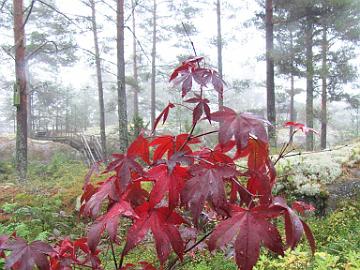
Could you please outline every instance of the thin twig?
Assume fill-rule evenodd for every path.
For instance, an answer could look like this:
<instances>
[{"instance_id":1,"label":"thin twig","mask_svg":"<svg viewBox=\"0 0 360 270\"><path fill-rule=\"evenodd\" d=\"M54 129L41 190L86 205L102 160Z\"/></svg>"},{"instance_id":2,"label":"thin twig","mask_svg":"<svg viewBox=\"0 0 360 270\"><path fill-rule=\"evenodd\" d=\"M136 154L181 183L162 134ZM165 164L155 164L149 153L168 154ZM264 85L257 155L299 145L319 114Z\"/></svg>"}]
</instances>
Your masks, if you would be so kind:
<instances>
[{"instance_id":1,"label":"thin twig","mask_svg":"<svg viewBox=\"0 0 360 270\"><path fill-rule=\"evenodd\" d=\"M26 59L27 60L31 59L33 55L35 55L44 47L49 43L52 43L54 46L57 54L58 50L58 48L56 42L52 41L46 41L27 56Z\"/></svg>"},{"instance_id":2,"label":"thin twig","mask_svg":"<svg viewBox=\"0 0 360 270\"><path fill-rule=\"evenodd\" d=\"M118 266L115 253L114 247L113 243L111 239L109 239L110 243L111 250L114 263L115 269L118 269Z\"/></svg>"},{"instance_id":3,"label":"thin twig","mask_svg":"<svg viewBox=\"0 0 360 270\"><path fill-rule=\"evenodd\" d=\"M34 5L36 1L37 0L32 0L30 6L28 13L24 22L21 28L22 29L23 29L28 21L29 18L32 12Z\"/></svg>"},{"instance_id":4,"label":"thin twig","mask_svg":"<svg viewBox=\"0 0 360 270\"><path fill-rule=\"evenodd\" d=\"M342 145L344 146L340 146L336 148L326 149L318 151L308 152L303 152L295 153L288 155L284 155L283 158L287 158L295 156L308 155L320 153L327 152L335 151L349 146L350 145Z\"/></svg>"},{"instance_id":5,"label":"thin twig","mask_svg":"<svg viewBox=\"0 0 360 270\"><path fill-rule=\"evenodd\" d=\"M201 238L191 246L188 248L184 250L184 254L190 251L196 247L201 243L209 236L212 234L214 230L212 230L208 232ZM174 259L168 264L167 268L168 270L172 270L175 265L179 259L179 257L177 257Z\"/></svg>"},{"instance_id":6,"label":"thin twig","mask_svg":"<svg viewBox=\"0 0 360 270\"><path fill-rule=\"evenodd\" d=\"M7 1L8 0L4 0L1 5L0 8L0 13L2 13L3 8L4 8Z\"/></svg>"},{"instance_id":7,"label":"thin twig","mask_svg":"<svg viewBox=\"0 0 360 270\"><path fill-rule=\"evenodd\" d=\"M188 38L193 50L195 56L197 56L197 54L193 41L192 41L188 32L184 23L182 22L181 21L184 30L187 37Z\"/></svg>"}]
</instances>

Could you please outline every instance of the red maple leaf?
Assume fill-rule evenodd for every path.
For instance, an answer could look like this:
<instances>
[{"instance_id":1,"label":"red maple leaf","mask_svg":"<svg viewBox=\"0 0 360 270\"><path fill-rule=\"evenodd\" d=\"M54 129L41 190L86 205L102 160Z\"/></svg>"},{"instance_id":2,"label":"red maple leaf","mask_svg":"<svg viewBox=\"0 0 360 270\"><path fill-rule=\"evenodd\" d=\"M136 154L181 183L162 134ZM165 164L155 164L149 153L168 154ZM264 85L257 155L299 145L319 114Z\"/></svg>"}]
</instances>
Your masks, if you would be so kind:
<instances>
[{"instance_id":1,"label":"red maple leaf","mask_svg":"<svg viewBox=\"0 0 360 270\"><path fill-rule=\"evenodd\" d=\"M50 269L50 266L48 258L49 255L56 251L48 244L41 241L34 241L29 244L21 238L17 238L9 240L2 245L2 249L11 251L11 254L6 258L5 263L5 268L10 269L14 267L19 270L31 270L35 265L41 270L46 270Z\"/></svg>"},{"instance_id":2,"label":"red maple leaf","mask_svg":"<svg viewBox=\"0 0 360 270\"><path fill-rule=\"evenodd\" d=\"M132 143L129 147L127 151L127 156L132 158L141 157L143 161L144 161L148 164L150 163L149 158L149 143L147 139L142 136L144 135L140 134Z\"/></svg>"},{"instance_id":3,"label":"red maple leaf","mask_svg":"<svg viewBox=\"0 0 360 270\"><path fill-rule=\"evenodd\" d=\"M292 248L292 249L296 247L299 242L300 242L302 234L305 233L305 237L306 236L312 251L314 254L316 246L314 238L310 229L307 224L300 219L292 209L288 206L283 198L279 197L275 197L272 204L276 207L280 207L283 209L285 224L286 242L288 247Z\"/></svg>"},{"instance_id":4,"label":"red maple leaf","mask_svg":"<svg viewBox=\"0 0 360 270\"><path fill-rule=\"evenodd\" d=\"M177 136L169 136L171 135L156 137L150 144L150 146L156 146L155 150L154 151L153 160L156 161L162 158L165 153L167 153L168 160L175 152L180 151L187 155L191 155L192 151L188 144L195 144L200 142L200 140L198 139L187 139L189 138L189 134L184 133L186 134L180 134Z\"/></svg>"},{"instance_id":5,"label":"red maple leaf","mask_svg":"<svg viewBox=\"0 0 360 270\"><path fill-rule=\"evenodd\" d=\"M209 101L208 99L204 99L197 95L195 96L197 97L189 99L183 102L193 103L197 103L193 110L193 125L198 122L203 114L204 112L205 114L205 118L206 120L207 118L211 125L211 114L209 104L208 106Z\"/></svg>"},{"instance_id":6,"label":"red maple leaf","mask_svg":"<svg viewBox=\"0 0 360 270\"><path fill-rule=\"evenodd\" d=\"M179 67L174 70L170 77L170 81L174 81L174 85L178 85L181 84L182 92L182 98L190 91L192 87L192 83L193 79L202 87L206 87L210 80L215 90L222 95L223 91L224 81L220 77L219 73L214 70L206 68L200 68L199 62L203 60L203 57L197 57L186 60Z\"/></svg>"},{"instance_id":7,"label":"red maple leaf","mask_svg":"<svg viewBox=\"0 0 360 270\"><path fill-rule=\"evenodd\" d=\"M275 226L264 216L262 208L252 208L250 211L239 207L234 207L230 218L221 222L215 229L208 242L209 250L212 251L225 245L230 243L236 235L236 239L234 243L236 263L241 270L251 270L259 258L260 246L263 245L272 251L283 256L283 247L280 234Z\"/></svg>"},{"instance_id":8,"label":"red maple leaf","mask_svg":"<svg viewBox=\"0 0 360 270\"><path fill-rule=\"evenodd\" d=\"M137 218L136 214L129 203L125 201L119 201L112 205L112 207L103 215L97 218L97 219L94 223L90 228L87 235L88 238L87 241L89 247L92 252L95 252L101 237L101 235L106 229L112 241L116 242L118 226L119 222L119 217L122 216Z\"/></svg>"},{"instance_id":9,"label":"red maple leaf","mask_svg":"<svg viewBox=\"0 0 360 270\"><path fill-rule=\"evenodd\" d=\"M85 215L89 215L93 217L97 216L101 208L102 203L107 199L109 199L117 202L120 198L120 192L117 186L117 177L113 176L109 178L104 182L100 182L98 188L92 190L91 194L89 194L83 202L83 204L80 209L80 213Z\"/></svg>"},{"instance_id":10,"label":"red maple leaf","mask_svg":"<svg viewBox=\"0 0 360 270\"><path fill-rule=\"evenodd\" d=\"M115 171L119 181L120 185L120 191L123 192L125 191L132 179L132 173L136 173L141 175L143 172L142 166L137 162L133 159L135 155L131 152L127 154L113 154L114 160L110 162L106 169L104 173L110 172L111 171Z\"/></svg>"},{"instance_id":11,"label":"red maple leaf","mask_svg":"<svg viewBox=\"0 0 360 270\"><path fill-rule=\"evenodd\" d=\"M141 261L143 262L139 262L138 265L132 264L127 264L119 270L157 270L153 265L147 262Z\"/></svg>"},{"instance_id":12,"label":"red maple leaf","mask_svg":"<svg viewBox=\"0 0 360 270\"><path fill-rule=\"evenodd\" d=\"M294 201L291 206L292 208L301 214L305 214L306 211L310 211L308 212L314 211L316 210L314 206L311 204L306 203L301 201Z\"/></svg>"},{"instance_id":13,"label":"red maple leaf","mask_svg":"<svg viewBox=\"0 0 360 270\"><path fill-rule=\"evenodd\" d=\"M148 203L144 203L135 210L139 217L128 231L126 244L124 248L124 254L126 254L138 244L145 236L150 229L155 240L155 245L158 257L162 265L167 260L172 248L181 260L182 259L184 248L184 244L181 238L177 225L185 223L184 219L178 214L167 207L163 207L152 209Z\"/></svg>"},{"instance_id":14,"label":"red maple leaf","mask_svg":"<svg viewBox=\"0 0 360 270\"><path fill-rule=\"evenodd\" d=\"M175 107L175 105L171 103L169 103L165 108L155 120L154 126L152 130L153 131L155 130L161 118L163 118L163 125L166 121L170 110L171 109Z\"/></svg>"},{"instance_id":15,"label":"red maple leaf","mask_svg":"<svg viewBox=\"0 0 360 270\"><path fill-rule=\"evenodd\" d=\"M315 129L308 127L305 125L301 123L295 122L293 122L289 121L284 124L285 127L289 127L291 126L295 128L295 131L300 130L306 134L310 132L312 132L318 134L319 134Z\"/></svg>"},{"instance_id":16,"label":"red maple leaf","mask_svg":"<svg viewBox=\"0 0 360 270\"><path fill-rule=\"evenodd\" d=\"M219 142L223 145L229 142L233 138L235 139L238 150L242 150L247 147L250 138L254 138L266 144L268 143L268 138L265 127L265 124L270 124L267 120L261 119L258 117L249 113L237 113L231 109L223 106L222 110L211 114L211 120L221 123L219 133Z\"/></svg>"},{"instance_id":17,"label":"red maple leaf","mask_svg":"<svg viewBox=\"0 0 360 270\"><path fill-rule=\"evenodd\" d=\"M185 73L189 72L189 70L193 69L199 66L199 62L203 60L204 57L192 57L194 58L190 58L182 62L182 64L174 70L170 77L169 81L171 81L175 79L176 77Z\"/></svg>"},{"instance_id":18,"label":"red maple leaf","mask_svg":"<svg viewBox=\"0 0 360 270\"><path fill-rule=\"evenodd\" d=\"M191 212L195 223L197 224L198 219L206 200L210 202L216 211L217 211L221 214L226 215L227 203L224 182L224 178L228 178L236 176L238 174L235 168L227 166L209 165L193 165L190 171L192 178L186 182L185 186L181 195L182 201L184 204L188 206Z\"/></svg>"},{"instance_id":19,"label":"red maple leaf","mask_svg":"<svg viewBox=\"0 0 360 270\"><path fill-rule=\"evenodd\" d=\"M88 246L86 238L82 238L71 241L70 239L66 238L59 243L55 248L57 252L51 255L51 261L50 259L51 266L51 270L72 270L74 265L86 266L93 269L102 269L100 266L101 262L98 256L99 250L92 252ZM91 266L86 264L90 262Z\"/></svg>"},{"instance_id":20,"label":"red maple leaf","mask_svg":"<svg viewBox=\"0 0 360 270\"><path fill-rule=\"evenodd\" d=\"M150 196L150 206L153 207L162 200L167 191L169 195L169 207L172 211L178 204L180 197L180 193L184 186L185 180L189 178L189 174L187 168L182 167L177 165L173 168L169 169L167 165L161 164L149 170L147 177L151 180L152 178L155 182L155 184L151 191Z\"/></svg>"}]
</instances>

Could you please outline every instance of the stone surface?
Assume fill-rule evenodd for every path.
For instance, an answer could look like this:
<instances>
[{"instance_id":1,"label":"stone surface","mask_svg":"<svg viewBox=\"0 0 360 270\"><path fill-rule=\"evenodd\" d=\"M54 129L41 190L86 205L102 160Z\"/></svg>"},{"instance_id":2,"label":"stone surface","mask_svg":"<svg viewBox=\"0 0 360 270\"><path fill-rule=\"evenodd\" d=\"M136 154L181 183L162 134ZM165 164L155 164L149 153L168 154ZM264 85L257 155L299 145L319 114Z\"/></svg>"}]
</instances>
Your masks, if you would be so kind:
<instances>
[{"instance_id":1,"label":"stone surface","mask_svg":"<svg viewBox=\"0 0 360 270\"><path fill-rule=\"evenodd\" d=\"M348 199L356 198L360 193L360 177L356 177L357 176L360 174L360 170L358 169L354 169L352 173L353 176L356 176L353 178L348 178L330 185L327 188L328 193L329 195L326 201L325 213L327 213L331 211L336 209L341 201Z\"/></svg>"}]
</instances>

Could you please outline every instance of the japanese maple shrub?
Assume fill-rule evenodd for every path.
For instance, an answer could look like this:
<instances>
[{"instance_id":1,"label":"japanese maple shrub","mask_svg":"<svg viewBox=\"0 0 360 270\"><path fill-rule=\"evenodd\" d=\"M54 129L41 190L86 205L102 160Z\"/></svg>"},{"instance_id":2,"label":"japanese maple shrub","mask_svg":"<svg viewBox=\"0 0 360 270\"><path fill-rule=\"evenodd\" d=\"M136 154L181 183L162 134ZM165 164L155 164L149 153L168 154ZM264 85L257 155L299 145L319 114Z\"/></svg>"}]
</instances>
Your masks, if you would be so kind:
<instances>
[{"instance_id":1,"label":"japanese maple shrub","mask_svg":"<svg viewBox=\"0 0 360 270\"><path fill-rule=\"evenodd\" d=\"M276 180L276 173L269 155L269 147L266 129L268 122L249 113L238 113L226 106L216 112L211 112L208 99L204 95L203 88L211 86L219 93L223 94L223 82L216 71L201 66L202 57L196 57L185 61L171 74L170 81L181 87L182 97L193 95L185 101L192 112L192 128L189 133L174 135L162 135L154 136L142 134L135 139L125 153L115 154L104 172L111 176L104 181L95 185L86 180L82 197L81 215L95 218L84 238L73 240L66 238L53 246L37 241L29 244L15 235L0 237L0 251L5 260L7 269L31 269L36 265L41 269L69 269L78 268L103 269L98 255L108 249L104 246L109 244L113 253L115 269L157 269L148 262L140 262L136 265L124 263L124 259L129 252L142 242L150 232L154 242L161 269L174 269L177 261L182 260L185 254L191 251L202 242L206 242L210 251L232 244L235 252L235 260L240 270L251 270L259 258L260 247L264 246L276 254L283 255L286 248L295 248L304 232L314 253L315 246L314 239L308 226L281 197L274 197L271 192ZM217 225L197 238L190 240L184 228L200 229L204 227L205 214L210 212ZM217 122L219 127L202 134L193 134L196 126L201 120L207 120L210 124ZM219 144L213 149L201 146L202 138L213 133L218 133ZM156 120L154 130L160 121L165 123L173 107L181 105L169 103ZM124 219L131 223L125 239L119 239L118 230ZM285 226L284 242L274 222L278 217L283 217ZM301 212L309 208L305 203L295 202L294 210ZM247 166L240 166L235 162L239 159L247 159ZM115 244L122 247L120 254L116 254ZM151 189L144 190L145 181L148 188L150 183ZM168 258L173 251L175 256Z\"/></svg>"}]
</instances>

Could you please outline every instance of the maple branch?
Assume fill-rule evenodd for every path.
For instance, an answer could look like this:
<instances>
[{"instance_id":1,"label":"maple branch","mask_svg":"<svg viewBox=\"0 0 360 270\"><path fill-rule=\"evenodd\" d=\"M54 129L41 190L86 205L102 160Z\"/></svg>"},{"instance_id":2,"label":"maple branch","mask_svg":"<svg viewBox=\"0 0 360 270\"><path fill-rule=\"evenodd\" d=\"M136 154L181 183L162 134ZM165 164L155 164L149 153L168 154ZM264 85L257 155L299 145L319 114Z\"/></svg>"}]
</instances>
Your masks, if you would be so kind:
<instances>
[{"instance_id":1,"label":"maple branch","mask_svg":"<svg viewBox=\"0 0 360 270\"><path fill-rule=\"evenodd\" d=\"M185 141L181 147L180 147L178 151L181 152L182 150L186 145L192 138L191 138L197 123L197 122L193 124L189 134L188 135Z\"/></svg>"},{"instance_id":2,"label":"maple branch","mask_svg":"<svg viewBox=\"0 0 360 270\"><path fill-rule=\"evenodd\" d=\"M285 157L285 155L286 155L294 150L295 149L290 150L289 152L285 154L285 152L287 149L292 143L291 143L293 138L295 134L298 130L299 129L295 129L290 136L288 142L282 146L281 150L277 158L274 163L274 167L278 162L279 160Z\"/></svg>"},{"instance_id":3,"label":"maple branch","mask_svg":"<svg viewBox=\"0 0 360 270\"><path fill-rule=\"evenodd\" d=\"M115 254L114 246L112 240L110 239L109 238L111 250L112 255L115 268L116 269L118 269L118 266ZM121 266L120 267L121 269Z\"/></svg>"},{"instance_id":4,"label":"maple branch","mask_svg":"<svg viewBox=\"0 0 360 270\"><path fill-rule=\"evenodd\" d=\"M119 264L119 268L115 268L117 269L121 269L122 267L125 255L125 248L123 248L123 251L122 249L120 260L118 266Z\"/></svg>"},{"instance_id":5,"label":"maple branch","mask_svg":"<svg viewBox=\"0 0 360 270\"><path fill-rule=\"evenodd\" d=\"M177 103L173 103L174 105L181 106L191 111L193 111L193 109L183 104Z\"/></svg>"},{"instance_id":6,"label":"maple branch","mask_svg":"<svg viewBox=\"0 0 360 270\"><path fill-rule=\"evenodd\" d=\"M191 139L194 139L208 135L219 132L219 130L215 130L213 131L212 131L200 134L192 137Z\"/></svg>"},{"instance_id":7,"label":"maple branch","mask_svg":"<svg viewBox=\"0 0 360 270\"><path fill-rule=\"evenodd\" d=\"M212 230L208 232L196 242L188 248L184 250L184 254L187 253L196 247L201 243L209 236L213 233L214 229L212 229ZM166 269L169 270L175 269L174 268L174 267L179 259L179 257L177 257L171 261L168 265Z\"/></svg>"},{"instance_id":8,"label":"maple branch","mask_svg":"<svg viewBox=\"0 0 360 270\"><path fill-rule=\"evenodd\" d=\"M295 156L308 155L320 153L325 152L329 152L338 150L346 147L350 145L345 144L347 145L340 146L336 148L324 149L324 150L309 152L304 152L306 153L302 152L295 153L288 155L284 155L283 158L287 158Z\"/></svg>"}]
</instances>

